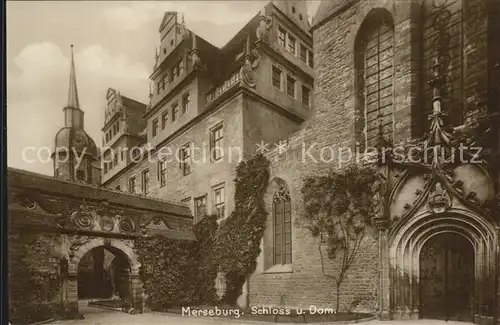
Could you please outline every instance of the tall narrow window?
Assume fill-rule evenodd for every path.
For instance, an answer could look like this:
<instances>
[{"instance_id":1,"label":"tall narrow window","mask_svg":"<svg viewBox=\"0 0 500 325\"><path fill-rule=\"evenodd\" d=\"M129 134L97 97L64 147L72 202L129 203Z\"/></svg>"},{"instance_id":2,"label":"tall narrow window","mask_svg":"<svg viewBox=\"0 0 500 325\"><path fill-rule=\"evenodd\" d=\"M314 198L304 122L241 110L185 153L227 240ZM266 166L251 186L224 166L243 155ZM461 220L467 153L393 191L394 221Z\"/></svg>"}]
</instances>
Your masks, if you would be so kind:
<instances>
[{"instance_id":1,"label":"tall narrow window","mask_svg":"<svg viewBox=\"0 0 500 325\"><path fill-rule=\"evenodd\" d=\"M304 62L307 62L307 48L302 44L300 44L300 48L299 55L300 59Z\"/></svg>"},{"instance_id":2,"label":"tall narrow window","mask_svg":"<svg viewBox=\"0 0 500 325\"><path fill-rule=\"evenodd\" d=\"M211 155L214 161L218 161L223 158L224 154L223 139L223 124L220 124L212 129L211 132L211 143L210 145Z\"/></svg>"},{"instance_id":3,"label":"tall narrow window","mask_svg":"<svg viewBox=\"0 0 500 325\"><path fill-rule=\"evenodd\" d=\"M313 65L313 61L314 57L313 56L313 52L309 50L308 49L307 62L308 64L312 69Z\"/></svg>"},{"instance_id":4,"label":"tall narrow window","mask_svg":"<svg viewBox=\"0 0 500 325\"><path fill-rule=\"evenodd\" d=\"M129 192L132 193L136 193L136 180L135 176L133 176L129 178Z\"/></svg>"},{"instance_id":5,"label":"tall narrow window","mask_svg":"<svg viewBox=\"0 0 500 325\"><path fill-rule=\"evenodd\" d=\"M274 265L291 264L292 262L292 249L291 226L291 203L289 191L283 184L275 193L273 197L273 219L274 241L274 251L273 255Z\"/></svg>"},{"instance_id":6,"label":"tall narrow window","mask_svg":"<svg viewBox=\"0 0 500 325\"><path fill-rule=\"evenodd\" d=\"M185 114L188 109L190 104L190 93L188 92L184 94L182 98L182 107L181 114Z\"/></svg>"},{"instance_id":7,"label":"tall narrow window","mask_svg":"<svg viewBox=\"0 0 500 325\"><path fill-rule=\"evenodd\" d=\"M288 75L286 81L287 79L287 86L286 84L287 94L292 97L295 98L295 85L296 81L292 76Z\"/></svg>"},{"instance_id":8,"label":"tall narrow window","mask_svg":"<svg viewBox=\"0 0 500 325\"><path fill-rule=\"evenodd\" d=\"M142 172L142 190L143 194L148 194L149 192L149 181L150 183L149 174L149 169L147 169Z\"/></svg>"},{"instance_id":9,"label":"tall narrow window","mask_svg":"<svg viewBox=\"0 0 500 325\"><path fill-rule=\"evenodd\" d=\"M288 34L287 51L293 55L296 55L296 38L290 34Z\"/></svg>"},{"instance_id":10,"label":"tall narrow window","mask_svg":"<svg viewBox=\"0 0 500 325\"><path fill-rule=\"evenodd\" d=\"M195 221L197 222L201 220L206 216L207 212L207 196L205 193L205 195L195 198L194 202L195 204Z\"/></svg>"},{"instance_id":11,"label":"tall narrow window","mask_svg":"<svg viewBox=\"0 0 500 325\"><path fill-rule=\"evenodd\" d=\"M224 183L213 188L214 198L214 202L215 214L217 214L219 218L219 220L224 218L225 216L225 198Z\"/></svg>"},{"instance_id":12,"label":"tall narrow window","mask_svg":"<svg viewBox=\"0 0 500 325\"><path fill-rule=\"evenodd\" d=\"M152 124L152 136L154 137L158 134L159 124L158 118L154 118L156 119L153 119Z\"/></svg>"},{"instance_id":13,"label":"tall narrow window","mask_svg":"<svg viewBox=\"0 0 500 325\"><path fill-rule=\"evenodd\" d=\"M302 104L308 108L310 105L310 89L307 87L303 85L302 86Z\"/></svg>"},{"instance_id":14,"label":"tall narrow window","mask_svg":"<svg viewBox=\"0 0 500 325\"><path fill-rule=\"evenodd\" d=\"M183 174L183 175L187 175L190 174L191 170L191 148L190 144L185 144L180 150L180 163Z\"/></svg>"},{"instance_id":15,"label":"tall narrow window","mask_svg":"<svg viewBox=\"0 0 500 325\"><path fill-rule=\"evenodd\" d=\"M386 141L391 142L393 137L393 73L393 59L394 31L390 14L383 11L374 11L361 26L356 45L356 55L358 102L356 133L356 141L360 144L362 149L372 146L377 146Z\"/></svg>"},{"instance_id":16,"label":"tall narrow window","mask_svg":"<svg viewBox=\"0 0 500 325\"><path fill-rule=\"evenodd\" d=\"M280 90L281 90L281 88L282 70L275 66L273 66L272 69L272 82L273 86Z\"/></svg>"},{"instance_id":17,"label":"tall narrow window","mask_svg":"<svg viewBox=\"0 0 500 325\"><path fill-rule=\"evenodd\" d=\"M167 169L167 165L165 160L160 160L158 163L158 173L160 185L160 187L162 187L166 185Z\"/></svg>"},{"instance_id":18,"label":"tall narrow window","mask_svg":"<svg viewBox=\"0 0 500 325\"><path fill-rule=\"evenodd\" d=\"M278 44L282 46L283 47L285 47L286 43L286 32L282 27L278 27L278 35L277 40L278 38Z\"/></svg>"},{"instance_id":19,"label":"tall narrow window","mask_svg":"<svg viewBox=\"0 0 500 325\"><path fill-rule=\"evenodd\" d=\"M177 120L178 114L178 103L177 101L172 104L172 122L175 122Z\"/></svg>"},{"instance_id":20,"label":"tall narrow window","mask_svg":"<svg viewBox=\"0 0 500 325\"><path fill-rule=\"evenodd\" d=\"M167 125L168 121L168 111L164 111L162 114L162 129L165 129Z\"/></svg>"}]
</instances>

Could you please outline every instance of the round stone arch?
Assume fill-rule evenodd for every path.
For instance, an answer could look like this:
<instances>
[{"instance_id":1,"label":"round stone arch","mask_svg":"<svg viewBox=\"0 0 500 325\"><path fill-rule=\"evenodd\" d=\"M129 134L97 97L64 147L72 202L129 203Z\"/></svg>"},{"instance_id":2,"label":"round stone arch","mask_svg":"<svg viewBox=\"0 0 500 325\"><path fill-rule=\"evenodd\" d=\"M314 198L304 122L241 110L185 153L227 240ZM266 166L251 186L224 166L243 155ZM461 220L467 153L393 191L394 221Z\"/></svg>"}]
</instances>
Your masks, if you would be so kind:
<instances>
[{"instance_id":1,"label":"round stone arch","mask_svg":"<svg viewBox=\"0 0 500 325\"><path fill-rule=\"evenodd\" d=\"M119 252L126 258L130 266L130 307L137 312L142 313L144 308L143 284L139 276L140 263L134 249L123 241L118 239L93 238L77 249L68 261L68 269L67 278L64 280L61 288L62 294L65 298L62 303L66 316L70 318L82 318L83 316L79 313L78 306L78 284L77 275L79 262L84 255L93 249L99 247L106 247Z\"/></svg>"},{"instance_id":2,"label":"round stone arch","mask_svg":"<svg viewBox=\"0 0 500 325\"><path fill-rule=\"evenodd\" d=\"M397 227L389 233L389 245L390 311L394 319L416 319L420 317L419 307L420 303L419 293L420 271L420 254L423 247L432 237L445 233L453 233L461 235L470 242L474 252L474 301L475 299L474 313L483 317L493 317L495 310L491 303L495 300L496 290L497 238L497 233L495 228L490 222L474 213L464 209L455 208L449 210L445 213L436 215L429 212L425 212L418 214L401 227Z\"/></svg>"},{"instance_id":3,"label":"round stone arch","mask_svg":"<svg viewBox=\"0 0 500 325\"><path fill-rule=\"evenodd\" d=\"M68 274L76 274L78 270L78 265L82 257L87 253L93 249L99 247L111 247L116 249L120 251L127 259L129 263L131 270L131 275L138 275L140 264L136 255L132 247L126 244L122 241L118 239L113 239L107 240L103 238L94 238L88 242L83 245L79 247L70 260L68 264Z\"/></svg>"}]
</instances>

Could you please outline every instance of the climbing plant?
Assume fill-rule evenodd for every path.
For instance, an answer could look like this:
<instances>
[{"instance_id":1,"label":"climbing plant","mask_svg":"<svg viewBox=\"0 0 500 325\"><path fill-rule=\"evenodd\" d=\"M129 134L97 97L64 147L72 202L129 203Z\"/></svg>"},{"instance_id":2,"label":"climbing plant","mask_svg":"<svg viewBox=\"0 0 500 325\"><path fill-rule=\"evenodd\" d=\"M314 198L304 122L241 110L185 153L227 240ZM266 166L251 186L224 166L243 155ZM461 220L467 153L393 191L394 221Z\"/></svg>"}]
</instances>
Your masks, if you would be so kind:
<instances>
[{"instance_id":1,"label":"climbing plant","mask_svg":"<svg viewBox=\"0 0 500 325\"><path fill-rule=\"evenodd\" d=\"M247 276L254 272L256 268L257 258L260 253L260 242L264 233L267 215L263 198L269 182L269 160L260 153L251 159L241 162L236 168L235 191L234 199L235 203L234 209L230 216L221 223L216 237L215 246L218 268L225 273L226 281L226 289L221 302L231 305L236 305L238 297L242 294L242 288Z\"/></svg>"},{"instance_id":2,"label":"climbing plant","mask_svg":"<svg viewBox=\"0 0 500 325\"><path fill-rule=\"evenodd\" d=\"M367 231L371 226L371 199L372 195L371 188L376 176L375 170L365 167L352 166L341 172L331 172L325 175L306 177L302 189L304 204L303 226L311 231L311 235L318 238L318 247L323 275L334 282L336 293L336 310L339 311L340 303L340 287L360 248L361 243ZM324 251L328 259L340 261L337 274L327 273L325 269Z\"/></svg>"},{"instance_id":3,"label":"climbing plant","mask_svg":"<svg viewBox=\"0 0 500 325\"><path fill-rule=\"evenodd\" d=\"M141 264L140 275L147 298L146 304L155 310L164 310L172 307L205 304L212 304L217 300L214 285L217 272L212 251L214 238L217 227L216 216L211 215L206 217L194 226L196 241L176 240L160 236L139 238L136 243L139 260Z\"/></svg>"}]
</instances>

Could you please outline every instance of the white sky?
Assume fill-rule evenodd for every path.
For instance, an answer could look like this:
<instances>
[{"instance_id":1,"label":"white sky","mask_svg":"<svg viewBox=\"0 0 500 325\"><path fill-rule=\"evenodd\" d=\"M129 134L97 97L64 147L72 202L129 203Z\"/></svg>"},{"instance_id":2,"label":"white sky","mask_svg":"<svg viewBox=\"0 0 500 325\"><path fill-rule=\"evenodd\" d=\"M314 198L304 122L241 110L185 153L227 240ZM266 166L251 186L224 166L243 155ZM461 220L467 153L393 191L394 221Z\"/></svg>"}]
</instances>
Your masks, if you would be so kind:
<instances>
[{"instance_id":1,"label":"white sky","mask_svg":"<svg viewBox=\"0 0 500 325\"><path fill-rule=\"evenodd\" d=\"M147 103L149 88L148 77L152 71L155 49L159 42L158 26L165 11L183 11L187 26L202 37L218 46L224 45L253 16L265 5L268 1L172 1L168 2L122 1L7 1L7 94L8 166L52 175L52 164L48 151L40 148L53 149L55 133L64 125L62 110L67 100L69 69L70 44L74 44L76 70L80 104L85 113L85 129L97 145L101 145L101 129L104 119L105 94L108 86L120 90L124 95ZM314 14L320 1L308 0L310 16ZM23 151L29 147L35 147L43 161L29 162L37 158L34 151L28 151L24 158Z\"/></svg>"}]
</instances>

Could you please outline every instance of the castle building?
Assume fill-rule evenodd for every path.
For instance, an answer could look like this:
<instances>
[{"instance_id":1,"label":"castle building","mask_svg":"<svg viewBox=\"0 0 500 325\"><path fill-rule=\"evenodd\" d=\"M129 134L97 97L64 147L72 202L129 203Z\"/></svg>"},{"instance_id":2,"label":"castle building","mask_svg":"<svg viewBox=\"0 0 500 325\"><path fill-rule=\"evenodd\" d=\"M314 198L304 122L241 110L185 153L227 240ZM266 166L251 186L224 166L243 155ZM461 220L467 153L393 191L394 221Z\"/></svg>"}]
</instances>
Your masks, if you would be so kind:
<instances>
[{"instance_id":1,"label":"castle building","mask_svg":"<svg viewBox=\"0 0 500 325\"><path fill-rule=\"evenodd\" d=\"M498 122L483 122L499 108L499 45L494 40L499 27L499 5L497 1L477 0L337 0L322 1L310 27L304 1L271 1L222 48L217 48L190 31L175 12L166 12L159 28L161 41L151 79L150 103L144 109L144 138L137 162L118 164L117 170L103 169L102 186L181 201L190 207L196 223L207 213L218 213L222 220L235 208L233 201L235 168L240 159L252 157L258 149L272 149L266 155L271 161L271 182L265 197L269 215L256 271L248 279L242 297L243 304L296 307L329 306L338 298L343 309L376 312L382 318L404 319L425 318L457 319L486 323L494 323L500 311L498 260L498 182ZM387 143L407 149L413 146L427 145L452 151L460 141L479 145L483 132L487 141L477 164L461 163L445 168L441 162L417 165L399 164L382 165L378 168L385 179L384 210L373 217L377 231L365 237L337 298L332 282L323 275L317 239L296 223L304 212L301 190L304 177L342 169L337 157L324 157L325 148L369 149ZM323 266L333 273L339 271L339 262L327 260Z\"/></svg>"},{"instance_id":2,"label":"castle building","mask_svg":"<svg viewBox=\"0 0 500 325\"><path fill-rule=\"evenodd\" d=\"M228 216L233 206L235 168L240 161L254 155L259 142L271 144L284 139L299 129L301 123L310 117L312 104L313 70L312 37L310 33L305 1L272 1L258 13L222 48L217 48L188 29L176 12L166 12L159 28L160 43L151 77L150 103L143 112L144 130L143 151L130 148L131 142L112 140L112 147L119 161L116 168L109 169L104 165L102 176L102 186L180 201L191 206L196 223L207 213L218 213L222 219ZM121 163L119 150L127 147L131 157L135 152L140 158L132 162ZM134 117L130 116L126 119L133 124Z\"/></svg>"}]
</instances>

